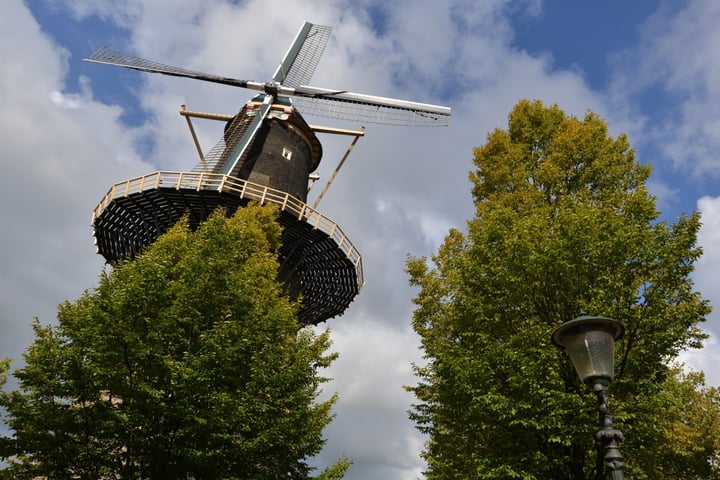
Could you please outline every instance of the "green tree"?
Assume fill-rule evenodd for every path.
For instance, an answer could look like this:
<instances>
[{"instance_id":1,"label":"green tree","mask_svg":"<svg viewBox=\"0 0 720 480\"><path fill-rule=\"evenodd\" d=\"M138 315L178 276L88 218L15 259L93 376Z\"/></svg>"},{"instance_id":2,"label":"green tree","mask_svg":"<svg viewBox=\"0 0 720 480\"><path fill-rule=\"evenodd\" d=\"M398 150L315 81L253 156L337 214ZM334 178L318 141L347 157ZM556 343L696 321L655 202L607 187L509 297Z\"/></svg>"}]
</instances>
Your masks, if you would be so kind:
<instances>
[{"instance_id":1,"label":"green tree","mask_svg":"<svg viewBox=\"0 0 720 480\"><path fill-rule=\"evenodd\" d=\"M6 358L4 359L0 359L0 387L3 387L5 384L8 376L10 365L10 359Z\"/></svg>"},{"instance_id":2,"label":"green tree","mask_svg":"<svg viewBox=\"0 0 720 480\"><path fill-rule=\"evenodd\" d=\"M703 373L697 372L685 373L675 369L674 375L669 375L662 391L656 397L640 399L649 404L644 408L660 410L665 413L655 419L656 424L645 430L644 441L660 454L637 459L644 469L657 472L652 478L685 479L701 480L718 478L718 460L720 460L720 390L715 387L706 387Z\"/></svg>"},{"instance_id":3,"label":"green tree","mask_svg":"<svg viewBox=\"0 0 720 480\"><path fill-rule=\"evenodd\" d=\"M319 386L327 380L318 374L337 356L326 352L330 344L328 334L298 328L296 303L290 302L275 279L280 232L274 207L248 206L229 219L217 211L193 233L183 221L161 237L144 254L100 274L99 286L72 303L61 303L56 327L34 322L35 340L24 355L25 365L15 372L20 388L0 396L12 435L0 440L0 454L13 478L154 479L308 479L313 469L306 462L323 446L322 430L331 418L330 410L335 398L318 402ZM349 463L343 459L327 471L339 479Z\"/></svg>"},{"instance_id":4,"label":"green tree","mask_svg":"<svg viewBox=\"0 0 720 480\"><path fill-rule=\"evenodd\" d=\"M717 424L702 423L702 416L718 414L717 395L694 389L698 382L676 375L669 365L683 349L700 346L704 336L698 325L711 309L694 289L689 276L700 253L695 240L700 224L698 214L680 217L673 225L659 220L654 200L645 187L651 168L637 162L625 136L610 137L605 122L592 112L580 119L538 102L522 101L511 111L507 130L498 129L489 134L486 144L474 150L475 169L470 175L476 213L467 226L467 235L452 229L430 264L426 258L410 258L407 265L411 283L419 288L412 325L421 338L427 364L415 368L420 383L411 388L419 401L410 412L419 429L430 436L424 454L428 464L427 479L604 479L594 437L598 422L594 396L580 383L566 355L553 347L549 336L558 325L583 313L613 317L626 325L626 336L617 346L616 377L609 390L615 422L627 437L621 446L630 479L718 478ZM665 455L669 451L680 453L672 438L682 423L713 440L698 453L681 458ZM669 417L671 390L696 400L707 399L696 416ZM672 473L665 473L675 460L684 464Z\"/></svg>"}]
</instances>

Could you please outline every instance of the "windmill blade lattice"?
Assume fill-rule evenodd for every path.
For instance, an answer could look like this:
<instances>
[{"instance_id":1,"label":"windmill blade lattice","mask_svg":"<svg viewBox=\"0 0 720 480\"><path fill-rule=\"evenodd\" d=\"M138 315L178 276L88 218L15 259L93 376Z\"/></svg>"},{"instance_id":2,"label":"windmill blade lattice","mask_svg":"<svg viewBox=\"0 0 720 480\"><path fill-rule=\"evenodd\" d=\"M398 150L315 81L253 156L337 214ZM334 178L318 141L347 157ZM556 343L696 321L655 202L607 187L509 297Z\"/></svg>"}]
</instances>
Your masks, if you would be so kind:
<instances>
[{"instance_id":1,"label":"windmill blade lattice","mask_svg":"<svg viewBox=\"0 0 720 480\"><path fill-rule=\"evenodd\" d=\"M402 102L381 97L375 97L371 100L363 100L361 95L348 92L339 92L335 94L320 94L313 96L306 96L296 95L293 100L303 113L342 120L352 121L364 124L368 123L405 126L448 126L450 119L450 110L444 107L434 108L435 106L410 102ZM387 100L386 105L379 102Z\"/></svg>"},{"instance_id":2,"label":"windmill blade lattice","mask_svg":"<svg viewBox=\"0 0 720 480\"><path fill-rule=\"evenodd\" d=\"M331 27L315 25L306 21L278 68L273 77L274 82L290 87L296 87L300 85L307 85L312 77L326 46L332 31Z\"/></svg>"},{"instance_id":3,"label":"windmill blade lattice","mask_svg":"<svg viewBox=\"0 0 720 480\"><path fill-rule=\"evenodd\" d=\"M124 67L140 71L152 73L157 73L179 77L190 78L232 86L247 88L253 88L252 84L263 85L258 83L205 73L152 61L135 56L107 47L102 47L85 59L85 61Z\"/></svg>"}]
</instances>

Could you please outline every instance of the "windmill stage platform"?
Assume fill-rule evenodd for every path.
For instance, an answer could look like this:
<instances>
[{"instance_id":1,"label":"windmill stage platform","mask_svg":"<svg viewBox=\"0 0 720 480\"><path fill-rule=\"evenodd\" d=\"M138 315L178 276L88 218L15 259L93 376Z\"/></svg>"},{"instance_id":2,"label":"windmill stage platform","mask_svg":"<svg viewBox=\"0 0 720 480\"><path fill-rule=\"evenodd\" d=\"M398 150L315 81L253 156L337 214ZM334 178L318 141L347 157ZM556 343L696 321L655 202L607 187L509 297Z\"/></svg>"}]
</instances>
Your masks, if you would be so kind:
<instances>
[{"instance_id":1,"label":"windmill stage platform","mask_svg":"<svg viewBox=\"0 0 720 480\"><path fill-rule=\"evenodd\" d=\"M262 204L276 204L280 209L279 223L284 226L279 253L280 270L277 278L286 284L291 296L302 295L303 300L298 320L303 324L316 324L341 314L346 310L364 284L361 255L337 223L290 194L228 175L200 172L181 172L159 171L114 184L94 210L92 220L98 253L110 262L132 257L138 254L183 217L189 215L190 227L194 229L219 207L224 207L229 214L253 201Z\"/></svg>"}]
</instances>

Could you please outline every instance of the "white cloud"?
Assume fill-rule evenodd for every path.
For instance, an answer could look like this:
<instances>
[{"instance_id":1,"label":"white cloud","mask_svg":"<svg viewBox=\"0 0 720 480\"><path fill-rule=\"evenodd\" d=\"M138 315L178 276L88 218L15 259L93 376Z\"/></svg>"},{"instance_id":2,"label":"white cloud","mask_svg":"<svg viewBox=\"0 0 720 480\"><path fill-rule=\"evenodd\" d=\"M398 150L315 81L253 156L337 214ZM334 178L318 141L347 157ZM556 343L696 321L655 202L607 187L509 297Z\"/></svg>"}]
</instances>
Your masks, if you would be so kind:
<instances>
[{"instance_id":1,"label":"white cloud","mask_svg":"<svg viewBox=\"0 0 720 480\"><path fill-rule=\"evenodd\" d=\"M698 272L707 273L717 273L720 262L720 251L717 246L720 245L720 197L703 197L698 200L698 211L700 212L703 224L698 236L698 242L704 249L703 255L701 259L698 263Z\"/></svg>"},{"instance_id":2,"label":"white cloud","mask_svg":"<svg viewBox=\"0 0 720 480\"><path fill-rule=\"evenodd\" d=\"M716 153L720 148L720 51L716 48L720 41L720 31L717 27L720 17L720 4L712 0L698 0L681 6L675 2L663 2L661 8L642 26L640 44L615 57L617 72L614 92L623 99L632 96L654 96L656 102L669 95L674 100L658 108L665 114L642 133L648 142L657 144L673 162L675 167L699 176L706 174L717 176L720 172L720 165Z\"/></svg>"},{"instance_id":3,"label":"white cloud","mask_svg":"<svg viewBox=\"0 0 720 480\"><path fill-rule=\"evenodd\" d=\"M66 94L67 52L42 32L21 1L12 0L4 4L0 25L4 38L0 45L0 54L5 60L0 80L0 141L3 145L2 156L3 173L0 177L0 216L4 223L0 253L0 323L3 333L0 343L3 354L19 359L20 353L29 342L29 325L33 316L39 315L44 322L52 321L56 305L66 298L76 298L84 289L92 286L99 271L100 259L94 255L89 221L92 208L112 182L144 168L132 149L134 134L118 123L119 109L94 102L85 94ZM18 44L33 55L18 56ZM121 165L118 158L130 160Z\"/></svg>"},{"instance_id":4,"label":"white cloud","mask_svg":"<svg viewBox=\"0 0 720 480\"><path fill-rule=\"evenodd\" d=\"M718 271L720 271L720 251L718 247L720 243L720 197L702 197L697 202L698 210L702 217L702 226L698 235L698 244L703 250L703 255L697 263L693 277L697 290L702 292L704 298L710 301L715 309L709 316L703 328L711 337L705 341L704 348L683 353L679 359L692 369L705 372L707 384L720 386L720 372L716 367L720 360L720 345L718 341L720 333L720 311L718 307L720 303L720 291L718 287Z\"/></svg>"},{"instance_id":5,"label":"white cloud","mask_svg":"<svg viewBox=\"0 0 720 480\"><path fill-rule=\"evenodd\" d=\"M720 289L718 285L718 273L720 269L720 197L704 197L698 200L698 210L701 214L702 226L698 236L698 243L703 249L703 255L697 264L694 276L697 287L716 309L710 316L707 327L716 335L720 335ZM718 374L716 384L720 386L720 374Z\"/></svg>"},{"instance_id":6,"label":"white cloud","mask_svg":"<svg viewBox=\"0 0 720 480\"><path fill-rule=\"evenodd\" d=\"M410 362L422 363L415 336L406 328L401 330L382 320L355 316L351 322L340 322L333 328L334 348L342 354L328 373L335 379L327 388L329 393L337 392L340 396L335 409L337 417L326 431L331 440L320 460L328 463L344 453L356 461L350 478L392 478L414 480L424 466L418 455L424 441L415 431L406 414L413 400L412 395L404 390L402 386L414 384Z\"/></svg>"}]
</instances>

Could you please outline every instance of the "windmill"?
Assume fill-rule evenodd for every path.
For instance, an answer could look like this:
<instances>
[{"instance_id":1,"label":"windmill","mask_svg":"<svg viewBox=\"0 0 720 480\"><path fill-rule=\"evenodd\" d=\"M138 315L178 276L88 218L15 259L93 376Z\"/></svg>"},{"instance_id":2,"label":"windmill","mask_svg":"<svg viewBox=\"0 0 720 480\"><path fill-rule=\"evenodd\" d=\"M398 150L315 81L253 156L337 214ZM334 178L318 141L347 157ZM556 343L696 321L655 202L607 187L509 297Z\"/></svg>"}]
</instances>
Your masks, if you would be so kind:
<instances>
[{"instance_id":1,"label":"windmill","mask_svg":"<svg viewBox=\"0 0 720 480\"><path fill-rule=\"evenodd\" d=\"M84 60L149 72L194 79L260 91L233 116L190 112L183 106L180 113L186 117L201 160L190 172L159 171L114 184L93 212L92 225L98 252L109 262L132 258L186 214L193 229L219 207L225 207L229 214L251 201L278 204L284 231L279 252L280 267L278 277L292 297L303 296L299 319L302 324L317 324L344 312L364 285L361 255L336 223L306 203L309 189L322 156L322 146L315 133L351 134L355 138L340 163L338 169L364 131L309 126L297 107L306 113L359 122L415 126L448 125L450 108L400 100L308 86L329 38L332 28L305 22L270 81L263 83L208 74L147 60L103 47ZM226 121L224 135L212 149L203 155L192 126L191 116Z\"/></svg>"}]
</instances>

